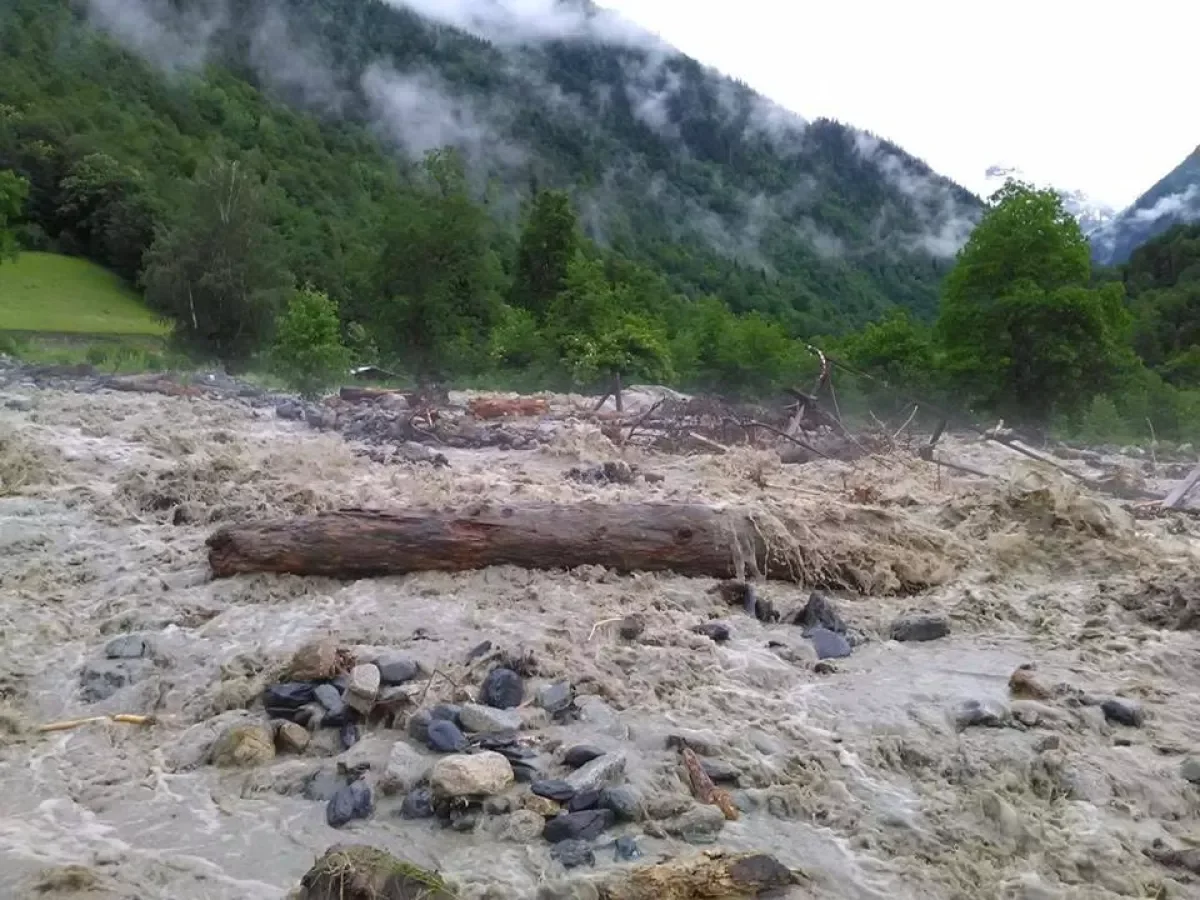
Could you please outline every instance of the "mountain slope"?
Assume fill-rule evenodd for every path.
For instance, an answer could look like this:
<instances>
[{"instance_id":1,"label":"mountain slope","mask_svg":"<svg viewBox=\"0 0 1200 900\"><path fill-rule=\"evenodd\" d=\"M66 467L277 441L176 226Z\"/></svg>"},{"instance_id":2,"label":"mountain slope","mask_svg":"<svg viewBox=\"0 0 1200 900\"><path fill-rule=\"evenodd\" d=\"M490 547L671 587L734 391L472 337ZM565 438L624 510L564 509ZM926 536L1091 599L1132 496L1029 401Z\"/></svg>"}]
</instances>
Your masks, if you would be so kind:
<instances>
[{"instance_id":1,"label":"mountain slope","mask_svg":"<svg viewBox=\"0 0 1200 900\"><path fill-rule=\"evenodd\" d=\"M1091 235L1093 257L1099 264L1112 265L1127 261L1134 250L1149 240L1177 225L1200 221L1200 146L1194 152L1106 226Z\"/></svg>"},{"instance_id":2,"label":"mountain slope","mask_svg":"<svg viewBox=\"0 0 1200 900\"><path fill-rule=\"evenodd\" d=\"M893 145L836 122L806 122L596 8L572 3L521 3L519 16L502 3L402 4L363 0L175 0L89 0L87 21L164 69L179 72L214 62L285 101L328 119L364 124L410 156L450 143L463 149L479 174L494 177L503 187L494 205L499 214L514 216L530 182L570 187L590 235L664 271L676 288L689 294L716 293L738 311L760 310L804 331L855 325L897 303L927 314L935 307L939 275L980 214L979 200Z\"/></svg>"},{"instance_id":3,"label":"mountain slope","mask_svg":"<svg viewBox=\"0 0 1200 900\"><path fill-rule=\"evenodd\" d=\"M1088 235L1111 222L1116 214L1116 210L1094 200L1082 191L1054 188L1063 202L1064 209L1076 218L1084 234ZM986 170L985 179L988 193L1000 189L1009 178L1024 181L1029 180L1019 167L1002 165L992 165Z\"/></svg>"}]
</instances>

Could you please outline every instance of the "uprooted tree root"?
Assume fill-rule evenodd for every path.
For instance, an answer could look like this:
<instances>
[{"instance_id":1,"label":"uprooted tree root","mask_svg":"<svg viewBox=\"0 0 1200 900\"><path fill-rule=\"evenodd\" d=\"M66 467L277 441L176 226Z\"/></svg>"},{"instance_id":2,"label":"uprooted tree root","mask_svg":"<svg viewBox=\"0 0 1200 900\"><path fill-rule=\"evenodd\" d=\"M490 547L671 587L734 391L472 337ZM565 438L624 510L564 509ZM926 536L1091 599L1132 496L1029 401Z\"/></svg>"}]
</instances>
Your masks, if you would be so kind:
<instances>
[{"instance_id":1,"label":"uprooted tree root","mask_svg":"<svg viewBox=\"0 0 1200 900\"><path fill-rule=\"evenodd\" d=\"M366 845L334 845L324 854L303 877L296 900L455 900L457 893L438 874L402 860L382 850Z\"/></svg>"},{"instance_id":2,"label":"uprooted tree root","mask_svg":"<svg viewBox=\"0 0 1200 900\"><path fill-rule=\"evenodd\" d=\"M617 875L600 885L600 895L603 900L737 900L779 890L798 882L800 877L767 854L727 854L718 850L700 855L636 868L626 874Z\"/></svg>"}]
</instances>

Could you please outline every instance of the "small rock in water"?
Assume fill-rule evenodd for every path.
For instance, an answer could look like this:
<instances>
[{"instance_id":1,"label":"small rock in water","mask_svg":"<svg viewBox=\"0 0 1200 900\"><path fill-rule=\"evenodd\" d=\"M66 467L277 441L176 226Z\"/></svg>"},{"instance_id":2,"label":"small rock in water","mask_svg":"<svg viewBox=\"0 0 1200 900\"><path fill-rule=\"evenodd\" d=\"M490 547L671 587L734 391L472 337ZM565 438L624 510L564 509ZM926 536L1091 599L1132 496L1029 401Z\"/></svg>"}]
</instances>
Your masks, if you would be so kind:
<instances>
[{"instance_id":1,"label":"small rock in water","mask_svg":"<svg viewBox=\"0 0 1200 900\"><path fill-rule=\"evenodd\" d=\"M476 704L466 704L460 709L459 720L466 731L478 734L492 734L518 731L523 723L520 713L514 710L502 709Z\"/></svg>"},{"instance_id":2,"label":"small rock in water","mask_svg":"<svg viewBox=\"0 0 1200 900\"><path fill-rule=\"evenodd\" d=\"M567 839L554 844L551 850L551 857L557 861L566 868L573 868L581 866L592 866L595 862L594 852L585 840Z\"/></svg>"},{"instance_id":3,"label":"small rock in water","mask_svg":"<svg viewBox=\"0 0 1200 900\"><path fill-rule=\"evenodd\" d=\"M807 628L822 628L840 634L845 634L847 630L847 625L838 613L832 601L825 595L819 592L812 592L805 606L792 616L792 624Z\"/></svg>"},{"instance_id":4,"label":"small rock in water","mask_svg":"<svg viewBox=\"0 0 1200 900\"><path fill-rule=\"evenodd\" d=\"M341 692L333 684L319 684L312 690L316 699L325 710L321 723L325 727L340 727L349 721L352 711L343 699Z\"/></svg>"},{"instance_id":5,"label":"small rock in water","mask_svg":"<svg viewBox=\"0 0 1200 900\"><path fill-rule=\"evenodd\" d=\"M310 734L306 728L294 722L283 720L276 723L276 747L279 752L287 752L302 754L310 743Z\"/></svg>"},{"instance_id":6,"label":"small rock in water","mask_svg":"<svg viewBox=\"0 0 1200 900\"><path fill-rule=\"evenodd\" d=\"M435 795L441 797L463 797L486 796L502 793L513 784L513 770L507 759L491 750L469 755L456 755L444 757L435 764L430 774L430 782Z\"/></svg>"},{"instance_id":7,"label":"small rock in water","mask_svg":"<svg viewBox=\"0 0 1200 900\"><path fill-rule=\"evenodd\" d=\"M108 659L134 659L152 655L151 647L148 641L140 635L132 634L124 634L110 640L105 648L105 654Z\"/></svg>"},{"instance_id":8,"label":"small rock in water","mask_svg":"<svg viewBox=\"0 0 1200 900\"><path fill-rule=\"evenodd\" d=\"M145 659L125 659L107 660L87 662L81 671L80 678L81 691L84 702L91 703L105 700L121 689L135 682L152 668L150 661Z\"/></svg>"},{"instance_id":9,"label":"small rock in water","mask_svg":"<svg viewBox=\"0 0 1200 900\"><path fill-rule=\"evenodd\" d=\"M921 642L937 640L950 634L950 622L945 616L928 614L913 614L902 616L894 621L891 627L890 634L891 639L900 642Z\"/></svg>"},{"instance_id":10,"label":"small rock in water","mask_svg":"<svg viewBox=\"0 0 1200 900\"><path fill-rule=\"evenodd\" d=\"M303 795L306 799L317 802L327 802L341 789L349 783L345 777L332 768L321 768L306 780L303 787Z\"/></svg>"},{"instance_id":11,"label":"small rock in water","mask_svg":"<svg viewBox=\"0 0 1200 900\"><path fill-rule=\"evenodd\" d=\"M498 834L501 839L516 843L527 844L537 839L540 835L544 826L544 819L536 813L527 809L520 809L506 815L500 822Z\"/></svg>"},{"instance_id":12,"label":"small rock in water","mask_svg":"<svg viewBox=\"0 0 1200 900\"><path fill-rule=\"evenodd\" d=\"M713 842L726 823L725 816L719 808L711 805L704 804L694 806L686 812L672 820L664 823L664 828L668 834L677 836L690 843L700 844Z\"/></svg>"},{"instance_id":13,"label":"small rock in water","mask_svg":"<svg viewBox=\"0 0 1200 900\"><path fill-rule=\"evenodd\" d=\"M419 710L408 718L405 727L408 734L413 738L423 744L428 744L429 740L428 731L429 726L433 720L428 710Z\"/></svg>"},{"instance_id":14,"label":"small rock in water","mask_svg":"<svg viewBox=\"0 0 1200 900\"><path fill-rule=\"evenodd\" d=\"M564 780L577 792L602 789L623 774L626 766L626 756L621 752L612 752L597 758L569 774Z\"/></svg>"},{"instance_id":15,"label":"small rock in water","mask_svg":"<svg viewBox=\"0 0 1200 900\"><path fill-rule=\"evenodd\" d=\"M508 795L501 795L499 796L492 796L485 799L482 804L482 809L485 815L496 816L504 815L513 811L517 806L516 798Z\"/></svg>"},{"instance_id":16,"label":"small rock in water","mask_svg":"<svg viewBox=\"0 0 1200 900\"><path fill-rule=\"evenodd\" d=\"M344 698L347 705L364 715L368 714L373 706L381 685L380 670L373 664L360 664L351 669L349 683Z\"/></svg>"},{"instance_id":17,"label":"small rock in water","mask_svg":"<svg viewBox=\"0 0 1200 900\"><path fill-rule=\"evenodd\" d=\"M603 789L600 794L599 801L600 807L612 811L618 821L638 821L642 815L642 800L638 793L631 787L623 785Z\"/></svg>"},{"instance_id":18,"label":"small rock in water","mask_svg":"<svg viewBox=\"0 0 1200 900\"><path fill-rule=\"evenodd\" d=\"M522 807L536 813L544 818L551 818L562 812L562 806L553 800L531 793L524 795L521 799Z\"/></svg>"},{"instance_id":19,"label":"small rock in water","mask_svg":"<svg viewBox=\"0 0 1200 900\"><path fill-rule=\"evenodd\" d=\"M570 682L564 680L545 685L539 689L537 699L538 705L553 715L562 712L573 704L575 695L574 688Z\"/></svg>"},{"instance_id":20,"label":"small rock in water","mask_svg":"<svg viewBox=\"0 0 1200 900\"><path fill-rule=\"evenodd\" d=\"M645 630L645 623L643 618L637 614L624 617L618 624L617 629L621 638L632 641L640 637Z\"/></svg>"},{"instance_id":21,"label":"small rock in water","mask_svg":"<svg viewBox=\"0 0 1200 900\"><path fill-rule=\"evenodd\" d=\"M360 734L358 726L353 722L347 722L341 726L339 736L342 748L347 750L357 744L360 738Z\"/></svg>"},{"instance_id":22,"label":"small rock in water","mask_svg":"<svg viewBox=\"0 0 1200 900\"><path fill-rule=\"evenodd\" d=\"M729 640L731 636L730 626L726 623L722 621L711 621L697 625L692 628L693 632L707 637L717 643L723 643Z\"/></svg>"},{"instance_id":23,"label":"small rock in water","mask_svg":"<svg viewBox=\"0 0 1200 900\"><path fill-rule=\"evenodd\" d=\"M248 724L239 724L226 729L213 746L211 753L211 760L214 765L221 767L239 767L254 766L273 760L275 756L274 741L269 730L260 725Z\"/></svg>"},{"instance_id":24,"label":"small rock in water","mask_svg":"<svg viewBox=\"0 0 1200 900\"><path fill-rule=\"evenodd\" d=\"M384 793L391 794L409 792L428 776L432 760L404 740L398 740L392 746L380 786Z\"/></svg>"},{"instance_id":25,"label":"small rock in water","mask_svg":"<svg viewBox=\"0 0 1200 900\"><path fill-rule=\"evenodd\" d=\"M403 799L400 810L401 817L409 819L425 819L432 818L435 814L432 789L425 787L418 787L408 792Z\"/></svg>"},{"instance_id":26,"label":"small rock in water","mask_svg":"<svg viewBox=\"0 0 1200 900\"><path fill-rule=\"evenodd\" d=\"M808 635L819 660L841 658L848 657L852 652L850 644L843 635L823 627L815 627L810 630Z\"/></svg>"},{"instance_id":27,"label":"small rock in water","mask_svg":"<svg viewBox=\"0 0 1200 900\"><path fill-rule=\"evenodd\" d=\"M564 756L563 762L565 766L573 769L578 768L595 759L603 755L604 751L597 747L590 745L578 745L569 749Z\"/></svg>"},{"instance_id":28,"label":"small rock in water","mask_svg":"<svg viewBox=\"0 0 1200 900\"><path fill-rule=\"evenodd\" d=\"M410 657L399 655L388 655L378 659L375 664L379 672L381 683L385 685L398 685L403 684L417 677L420 671L419 665Z\"/></svg>"},{"instance_id":29,"label":"small rock in water","mask_svg":"<svg viewBox=\"0 0 1200 900\"><path fill-rule=\"evenodd\" d=\"M1121 698L1111 698L1104 701L1101 705L1101 709L1107 721L1129 727L1139 728L1143 725L1145 716L1141 705L1134 701Z\"/></svg>"},{"instance_id":30,"label":"small rock in water","mask_svg":"<svg viewBox=\"0 0 1200 900\"><path fill-rule=\"evenodd\" d=\"M544 838L552 844L567 840L591 840L597 837L615 821L615 815L609 810L603 809L571 813L565 813L547 821L542 833Z\"/></svg>"},{"instance_id":31,"label":"small rock in water","mask_svg":"<svg viewBox=\"0 0 1200 900\"><path fill-rule=\"evenodd\" d=\"M475 830L479 821L479 814L477 810L471 809L462 809L454 808L450 810L449 819L449 826L452 830L465 833L471 832Z\"/></svg>"},{"instance_id":32,"label":"small rock in water","mask_svg":"<svg viewBox=\"0 0 1200 900\"><path fill-rule=\"evenodd\" d=\"M515 780L522 783L530 783L541 778L541 771L535 764L522 761L510 761L511 766L514 774Z\"/></svg>"},{"instance_id":33,"label":"small rock in water","mask_svg":"<svg viewBox=\"0 0 1200 900\"><path fill-rule=\"evenodd\" d=\"M1011 674L1008 684L1011 696L1018 699L1047 700L1052 696L1052 691L1041 684L1036 678L1034 668L1030 663L1019 667Z\"/></svg>"},{"instance_id":34,"label":"small rock in water","mask_svg":"<svg viewBox=\"0 0 1200 900\"><path fill-rule=\"evenodd\" d=\"M292 682L311 682L331 679L342 673L352 661L349 652L342 650L332 639L321 639L304 644L294 654L287 668L287 677Z\"/></svg>"},{"instance_id":35,"label":"small rock in water","mask_svg":"<svg viewBox=\"0 0 1200 900\"><path fill-rule=\"evenodd\" d=\"M501 667L492 670L486 677L481 687L479 703L498 709L509 709L519 707L524 699L524 683L521 677L511 669Z\"/></svg>"},{"instance_id":36,"label":"small rock in water","mask_svg":"<svg viewBox=\"0 0 1200 900\"><path fill-rule=\"evenodd\" d=\"M721 760L704 758L700 760L702 769L714 783L729 783L736 784L740 777L741 773L735 766Z\"/></svg>"},{"instance_id":37,"label":"small rock in water","mask_svg":"<svg viewBox=\"0 0 1200 900\"><path fill-rule=\"evenodd\" d=\"M1196 757L1191 757L1184 760L1180 767L1181 776L1186 780L1194 784L1200 784L1200 758Z\"/></svg>"},{"instance_id":38,"label":"small rock in water","mask_svg":"<svg viewBox=\"0 0 1200 900\"><path fill-rule=\"evenodd\" d=\"M331 827L340 828L355 819L364 819L369 817L375 808L371 790L365 781L357 780L338 791L330 800L326 808L326 821Z\"/></svg>"},{"instance_id":39,"label":"small rock in water","mask_svg":"<svg viewBox=\"0 0 1200 900\"><path fill-rule=\"evenodd\" d=\"M570 812L577 812L595 808L598 806L601 791L593 789L576 793L567 801L567 810Z\"/></svg>"},{"instance_id":40,"label":"small rock in water","mask_svg":"<svg viewBox=\"0 0 1200 900\"><path fill-rule=\"evenodd\" d=\"M437 719L430 722L427 731L427 740L430 747L438 752L447 753L460 753L468 747L468 741L459 729L453 722L442 719Z\"/></svg>"},{"instance_id":41,"label":"small rock in water","mask_svg":"<svg viewBox=\"0 0 1200 900\"><path fill-rule=\"evenodd\" d=\"M758 895L783 888L796 882L796 876L786 867L772 857L765 854L756 854L739 860L730 867L729 876L734 885L744 891L751 889Z\"/></svg>"},{"instance_id":42,"label":"small rock in water","mask_svg":"<svg viewBox=\"0 0 1200 900\"><path fill-rule=\"evenodd\" d=\"M954 719L956 727L959 731L973 726L994 727L1001 727L1006 724L1009 717L1009 710L1004 704L997 701L970 699L962 703L955 712Z\"/></svg>"},{"instance_id":43,"label":"small rock in water","mask_svg":"<svg viewBox=\"0 0 1200 900\"><path fill-rule=\"evenodd\" d=\"M631 861L640 858L642 853L634 837L630 836L624 836L619 838L614 842L615 858L616 862Z\"/></svg>"},{"instance_id":44,"label":"small rock in water","mask_svg":"<svg viewBox=\"0 0 1200 900\"><path fill-rule=\"evenodd\" d=\"M534 781L531 785L531 791L535 794L559 802L565 802L571 799L577 792L570 784L563 780L547 780Z\"/></svg>"}]
</instances>

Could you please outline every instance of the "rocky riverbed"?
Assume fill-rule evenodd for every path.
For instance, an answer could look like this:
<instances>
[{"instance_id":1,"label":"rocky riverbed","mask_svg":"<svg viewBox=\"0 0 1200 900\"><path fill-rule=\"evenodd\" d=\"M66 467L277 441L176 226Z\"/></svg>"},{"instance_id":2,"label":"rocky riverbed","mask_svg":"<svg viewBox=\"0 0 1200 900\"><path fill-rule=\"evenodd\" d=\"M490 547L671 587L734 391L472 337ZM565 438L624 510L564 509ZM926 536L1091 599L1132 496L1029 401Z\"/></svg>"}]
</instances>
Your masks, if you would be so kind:
<instances>
[{"instance_id":1,"label":"rocky riverbed","mask_svg":"<svg viewBox=\"0 0 1200 900\"><path fill-rule=\"evenodd\" d=\"M737 450L721 456L677 457L625 450L638 478L579 478L579 472L623 457L594 424L561 424L522 449L442 450L447 465L365 455L357 442L275 414L278 400L234 390L194 397L113 391L102 384L10 377L0 396L0 896L228 900L285 898L334 843L369 844L440 876L464 898L598 898L642 866L722 851L767 853L790 874L774 895L801 898L1025 898L1187 897L1200 895L1200 579L1195 575L1197 523L1185 512L1140 521L1119 504L988 444L948 441L946 454L1001 477L958 476L900 455L784 467L773 452ZM782 521L810 577L853 571L856 591L768 582L745 588L671 576L499 569L350 582L270 576L210 579L203 541L220 524L342 507L447 506L480 501L652 499L757 506L767 532ZM684 758L688 750L735 809L698 801ZM152 723L97 722L41 733L44 724L114 713L153 717Z\"/></svg>"}]
</instances>

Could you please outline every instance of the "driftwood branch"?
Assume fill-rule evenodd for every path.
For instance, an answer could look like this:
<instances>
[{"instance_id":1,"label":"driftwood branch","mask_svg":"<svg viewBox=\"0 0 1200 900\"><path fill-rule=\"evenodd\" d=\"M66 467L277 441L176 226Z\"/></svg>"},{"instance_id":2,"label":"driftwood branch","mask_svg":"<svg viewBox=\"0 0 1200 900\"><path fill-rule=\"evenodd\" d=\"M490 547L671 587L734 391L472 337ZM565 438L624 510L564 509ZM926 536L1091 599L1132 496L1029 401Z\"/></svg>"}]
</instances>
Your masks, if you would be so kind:
<instances>
[{"instance_id":1,"label":"driftwood branch","mask_svg":"<svg viewBox=\"0 0 1200 900\"><path fill-rule=\"evenodd\" d=\"M622 571L668 571L691 576L742 578L749 574L784 580L797 580L793 568L768 545L748 510L723 510L692 504L584 504L570 505L542 504L525 506L484 507L454 512L407 510L392 512L349 510L299 518L225 526L208 538L209 563L216 578L255 571L352 579L429 571L462 571L507 564L532 569L561 569L594 564Z\"/></svg>"},{"instance_id":2,"label":"driftwood branch","mask_svg":"<svg viewBox=\"0 0 1200 900\"><path fill-rule=\"evenodd\" d=\"M1161 502L1161 508L1166 509L1177 508L1200 481L1200 465L1197 465L1184 480L1179 483Z\"/></svg>"}]
</instances>

